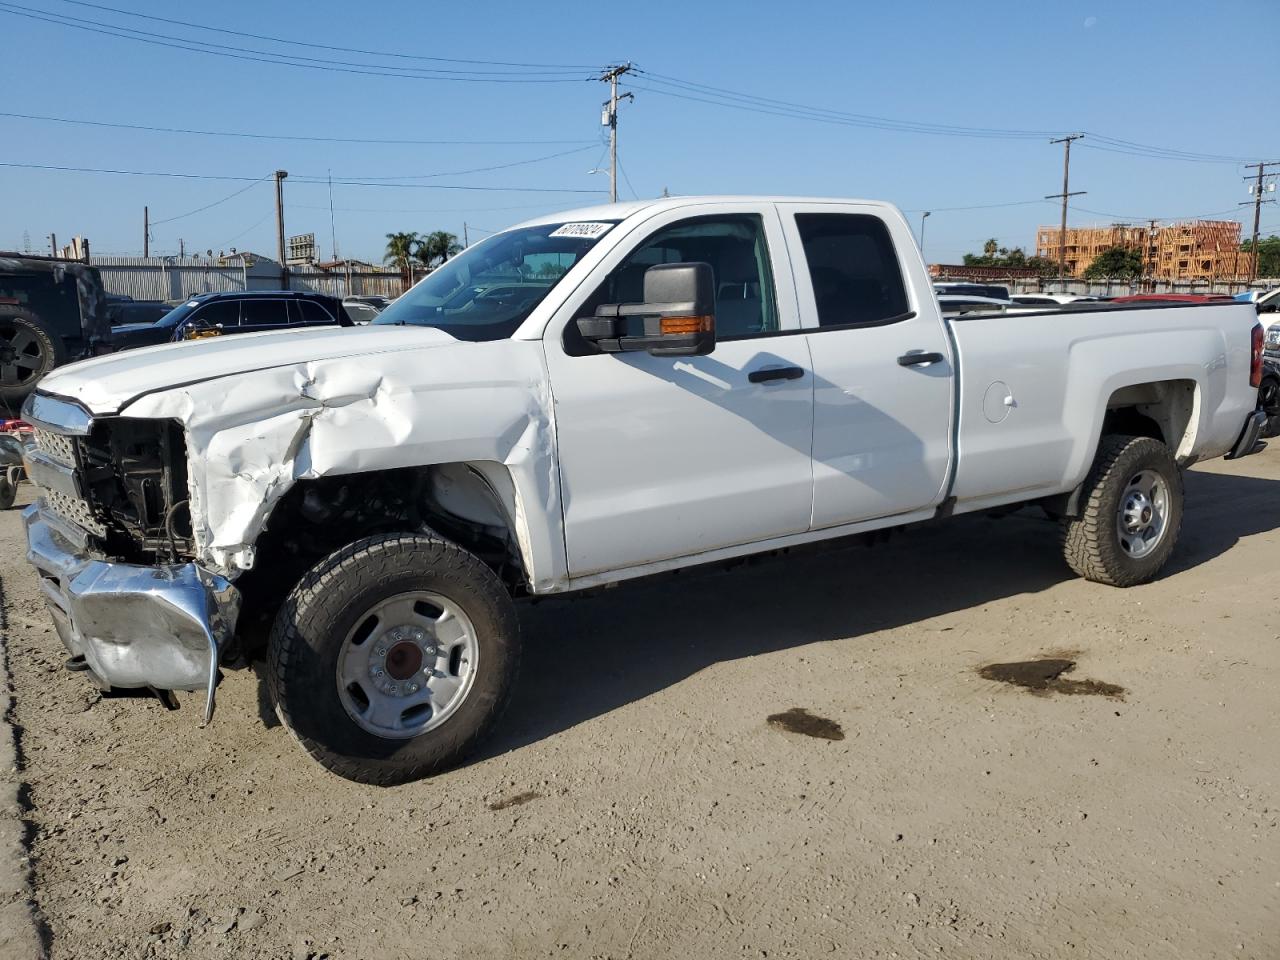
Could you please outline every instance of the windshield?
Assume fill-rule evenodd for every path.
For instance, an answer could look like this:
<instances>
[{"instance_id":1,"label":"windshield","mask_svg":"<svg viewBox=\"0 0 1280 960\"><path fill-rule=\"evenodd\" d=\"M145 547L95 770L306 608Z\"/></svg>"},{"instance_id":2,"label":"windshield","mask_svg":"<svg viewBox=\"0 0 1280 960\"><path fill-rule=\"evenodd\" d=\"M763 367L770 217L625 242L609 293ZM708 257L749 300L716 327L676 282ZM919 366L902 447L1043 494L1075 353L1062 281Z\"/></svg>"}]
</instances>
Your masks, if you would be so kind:
<instances>
[{"instance_id":1,"label":"windshield","mask_svg":"<svg viewBox=\"0 0 1280 960\"><path fill-rule=\"evenodd\" d=\"M436 327L461 340L484 341L509 338L571 267L613 226L617 222L553 223L499 233L443 264L398 299L372 321L373 325L416 325Z\"/></svg>"},{"instance_id":2,"label":"windshield","mask_svg":"<svg viewBox=\"0 0 1280 960\"><path fill-rule=\"evenodd\" d=\"M199 301L192 300L183 303L171 310L155 321L154 326L172 328L177 326L199 306Z\"/></svg>"}]
</instances>

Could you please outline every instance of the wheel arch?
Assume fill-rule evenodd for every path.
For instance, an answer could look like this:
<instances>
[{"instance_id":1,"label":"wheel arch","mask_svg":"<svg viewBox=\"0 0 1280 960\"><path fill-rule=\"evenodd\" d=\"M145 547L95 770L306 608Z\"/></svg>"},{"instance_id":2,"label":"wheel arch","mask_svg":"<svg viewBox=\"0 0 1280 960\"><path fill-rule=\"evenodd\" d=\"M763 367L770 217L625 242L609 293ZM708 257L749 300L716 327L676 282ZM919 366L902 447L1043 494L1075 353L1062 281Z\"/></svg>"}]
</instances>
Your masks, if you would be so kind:
<instances>
[{"instance_id":1,"label":"wheel arch","mask_svg":"<svg viewBox=\"0 0 1280 960\"><path fill-rule=\"evenodd\" d=\"M273 505L256 544L254 565L236 581L245 601L245 644L256 648L280 603L312 566L334 552L371 535L394 533L430 533L459 544L489 566L514 596L535 591L539 578L554 576L546 569L554 560L554 535L544 510L531 510L514 471L496 461L456 461L413 467L347 473L299 480ZM529 526L529 516L546 521L543 526Z\"/></svg>"}]
</instances>

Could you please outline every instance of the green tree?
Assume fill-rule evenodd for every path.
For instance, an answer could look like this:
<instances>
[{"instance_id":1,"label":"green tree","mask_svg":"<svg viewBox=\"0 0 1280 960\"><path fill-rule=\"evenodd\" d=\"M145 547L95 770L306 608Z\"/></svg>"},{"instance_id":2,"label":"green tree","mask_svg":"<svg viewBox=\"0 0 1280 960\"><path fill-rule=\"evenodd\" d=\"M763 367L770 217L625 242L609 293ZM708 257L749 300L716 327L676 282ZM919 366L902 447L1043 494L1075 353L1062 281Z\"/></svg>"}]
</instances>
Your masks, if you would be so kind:
<instances>
[{"instance_id":1,"label":"green tree","mask_svg":"<svg viewBox=\"0 0 1280 960\"><path fill-rule=\"evenodd\" d=\"M419 233L414 232L386 233L387 245L384 261L397 267L403 272L407 272L416 249L420 243Z\"/></svg>"},{"instance_id":2,"label":"green tree","mask_svg":"<svg viewBox=\"0 0 1280 960\"><path fill-rule=\"evenodd\" d=\"M1114 246L1102 251L1084 270L1083 277L1087 279L1100 279L1104 278L1127 279L1141 277L1144 271L1142 254L1139 249Z\"/></svg>"},{"instance_id":3,"label":"green tree","mask_svg":"<svg viewBox=\"0 0 1280 960\"><path fill-rule=\"evenodd\" d=\"M1280 276L1280 237L1273 235L1265 238L1260 238L1258 245L1258 265L1257 276L1262 277L1275 277ZM1244 241L1241 245L1241 251L1245 256L1241 256L1241 270L1247 270L1249 265L1253 250L1252 239Z\"/></svg>"},{"instance_id":4,"label":"green tree","mask_svg":"<svg viewBox=\"0 0 1280 960\"><path fill-rule=\"evenodd\" d=\"M436 266L445 262L451 257L461 252L462 248L454 234L437 230L420 239L415 252L416 258L427 267Z\"/></svg>"}]
</instances>

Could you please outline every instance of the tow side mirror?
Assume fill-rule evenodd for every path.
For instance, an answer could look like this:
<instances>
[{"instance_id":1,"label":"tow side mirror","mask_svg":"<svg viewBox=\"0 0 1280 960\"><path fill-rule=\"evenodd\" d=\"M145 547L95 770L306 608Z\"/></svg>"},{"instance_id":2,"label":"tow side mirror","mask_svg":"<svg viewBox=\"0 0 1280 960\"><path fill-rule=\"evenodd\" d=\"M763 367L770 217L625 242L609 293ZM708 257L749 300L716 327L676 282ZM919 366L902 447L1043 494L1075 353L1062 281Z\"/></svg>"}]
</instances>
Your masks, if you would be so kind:
<instances>
[{"instance_id":1,"label":"tow side mirror","mask_svg":"<svg viewBox=\"0 0 1280 960\"><path fill-rule=\"evenodd\" d=\"M644 302L639 304L615 304L598 306L594 317L579 318L575 323L583 337L607 353L646 351L655 356L697 356L711 353L715 345L715 284L713 268L707 262L656 264L644 273ZM642 336L624 336L628 318L642 318L644 332Z\"/></svg>"}]
</instances>

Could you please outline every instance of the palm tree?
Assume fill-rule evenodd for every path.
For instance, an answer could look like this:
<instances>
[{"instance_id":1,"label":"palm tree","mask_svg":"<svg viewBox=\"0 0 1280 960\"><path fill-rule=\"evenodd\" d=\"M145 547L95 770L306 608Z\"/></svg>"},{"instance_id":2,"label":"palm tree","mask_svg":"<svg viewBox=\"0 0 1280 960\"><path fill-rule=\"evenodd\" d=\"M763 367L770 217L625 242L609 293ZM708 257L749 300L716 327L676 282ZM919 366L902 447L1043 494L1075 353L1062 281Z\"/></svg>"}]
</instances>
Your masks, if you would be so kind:
<instances>
[{"instance_id":1,"label":"palm tree","mask_svg":"<svg viewBox=\"0 0 1280 960\"><path fill-rule=\"evenodd\" d=\"M400 232L386 234L387 246L384 261L399 267L402 271L407 270L410 265L415 250L421 242L418 232Z\"/></svg>"},{"instance_id":2,"label":"palm tree","mask_svg":"<svg viewBox=\"0 0 1280 960\"><path fill-rule=\"evenodd\" d=\"M415 254L420 262L427 266L442 264L462 250L455 235L446 231L435 231L420 239Z\"/></svg>"}]
</instances>

